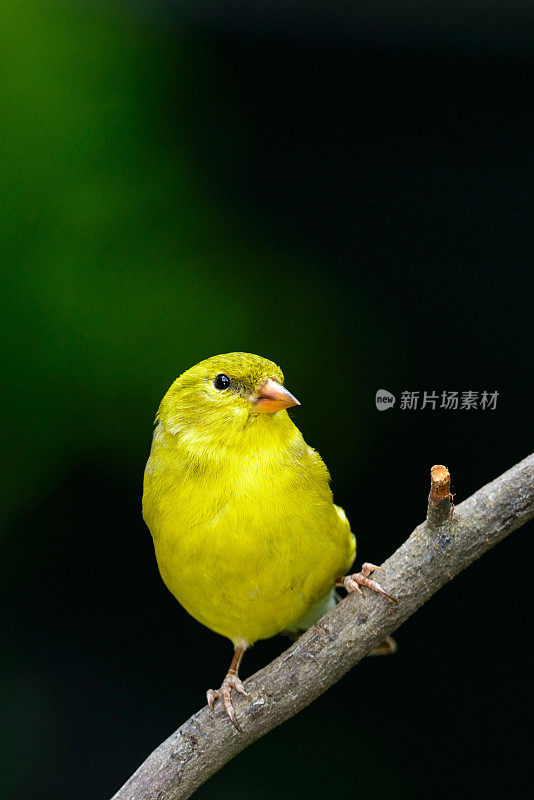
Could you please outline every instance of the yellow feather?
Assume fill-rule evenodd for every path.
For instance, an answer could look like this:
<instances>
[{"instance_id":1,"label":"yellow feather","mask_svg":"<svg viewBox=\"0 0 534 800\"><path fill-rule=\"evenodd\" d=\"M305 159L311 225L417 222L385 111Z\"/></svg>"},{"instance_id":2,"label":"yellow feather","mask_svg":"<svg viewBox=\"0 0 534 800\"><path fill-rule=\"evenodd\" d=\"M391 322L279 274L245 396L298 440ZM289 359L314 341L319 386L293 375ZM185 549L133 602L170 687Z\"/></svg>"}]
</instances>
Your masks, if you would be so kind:
<instances>
[{"instance_id":1,"label":"yellow feather","mask_svg":"<svg viewBox=\"0 0 534 800\"><path fill-rule=\"evenodd\" d=\"M345 573L355 557L355 540L344 512L333 503L328 471L317 452L308 446L285 410L269 413L255 413L254 402L259 387L269 378L283 385L283 374L273 362L250 354L234 353L209 358L179 376L161 402L144 480L143 515L153 537L160 572L167 587L190 614L206 626L237 643L242 639L249 644L294 626L331 591L336 577ZM222 373L231 379L231 387L220 392L213 380Z\"/></svg>"}]
</instances>

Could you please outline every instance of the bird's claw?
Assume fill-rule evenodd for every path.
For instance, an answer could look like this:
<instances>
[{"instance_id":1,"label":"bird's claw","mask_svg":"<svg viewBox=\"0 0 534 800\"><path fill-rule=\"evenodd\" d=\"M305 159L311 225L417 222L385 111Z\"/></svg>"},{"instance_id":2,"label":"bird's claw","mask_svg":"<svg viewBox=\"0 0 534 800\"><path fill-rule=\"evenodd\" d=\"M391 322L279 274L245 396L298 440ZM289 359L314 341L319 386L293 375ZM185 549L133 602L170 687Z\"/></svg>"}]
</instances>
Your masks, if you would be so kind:
<instances>
[{"instance_id":1,"label":"bird's claw","mask_svg":"<svg viewBox=\"0 0 534 800\"><path fill-rule=\"evenodd\" d=\"M224 680L220 688L215 690L209 689L206 694L208 705L212 713L214 713L214 703L217 699L221 699L226 713L229 718L236 729L240 732L243 732L236 719L233 705L231 699L232 688L249 699L253 699L246 691L241 681L237 675L228 674Z\"/></svg>"},{"instance_id":2,"label":"bird's claw","mask_svg":"<svg viewBox=\"0 0 534 800\"><path fill-rule=\"evenodd\" d=\"M342 586L349 593L357 592L363 596L360 586L365 586L387 598L391 601L397 603L398 601L392 596L385 592L379 584L370 578L374 571L386 572L381 568L367 562L362 565L361 572L346 576L338 580L338 585Z\"/></svg>"}]
</instances>

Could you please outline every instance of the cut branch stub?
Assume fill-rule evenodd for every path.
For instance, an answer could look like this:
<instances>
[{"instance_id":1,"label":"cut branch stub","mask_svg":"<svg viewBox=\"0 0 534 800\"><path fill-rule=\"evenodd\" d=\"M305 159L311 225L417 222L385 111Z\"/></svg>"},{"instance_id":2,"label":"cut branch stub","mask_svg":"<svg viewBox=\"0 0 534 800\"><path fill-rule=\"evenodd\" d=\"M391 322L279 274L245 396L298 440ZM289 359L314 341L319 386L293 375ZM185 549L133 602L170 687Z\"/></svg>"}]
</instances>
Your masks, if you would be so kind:
<instances>
[{"instance_id":1,"label":"cut branch stub","mask_svg":"<svg viewBox=\"0 0 534 800\"><path fill-rule=\"evenodd\" d=\"M450 473L446 467L442 465L434 465L431 469L431 486L430 497L435 504L442 500L450 497Z\"/></svg>"},{"instance_id":2,"label":"cut branch stub","mask_svg":"<svg viewBox=\"0 0 534 800\"><path fill-rule=\"evenodd\" d=\"M451 509L450 474L447 468L442 465L434 465L431 469L431 487L428 501L427 518L427 526L432 529L441 528L445 526L450 526L452 514Z\"/></svg>"}]
</instances>

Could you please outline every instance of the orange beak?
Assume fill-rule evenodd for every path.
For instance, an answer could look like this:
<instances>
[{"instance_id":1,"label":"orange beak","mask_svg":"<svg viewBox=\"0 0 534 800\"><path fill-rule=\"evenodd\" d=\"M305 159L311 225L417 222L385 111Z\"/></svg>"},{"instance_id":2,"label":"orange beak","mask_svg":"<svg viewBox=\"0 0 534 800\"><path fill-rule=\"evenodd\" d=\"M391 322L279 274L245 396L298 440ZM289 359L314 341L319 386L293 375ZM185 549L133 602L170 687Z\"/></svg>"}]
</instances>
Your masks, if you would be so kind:
<instances>
[{"instance_id":1,"label":"orange beak","mask_svg":"<svg viewBox=\"0 0 534 800\"><path fill-rule=\"evenodd\" d=\"M299 401L286 389L276 381L272 379L268 379L256 392L253 409L255 413L265 413L272 414L284 409L294 406L300 405Z\"/></svg>"}]
</instances>

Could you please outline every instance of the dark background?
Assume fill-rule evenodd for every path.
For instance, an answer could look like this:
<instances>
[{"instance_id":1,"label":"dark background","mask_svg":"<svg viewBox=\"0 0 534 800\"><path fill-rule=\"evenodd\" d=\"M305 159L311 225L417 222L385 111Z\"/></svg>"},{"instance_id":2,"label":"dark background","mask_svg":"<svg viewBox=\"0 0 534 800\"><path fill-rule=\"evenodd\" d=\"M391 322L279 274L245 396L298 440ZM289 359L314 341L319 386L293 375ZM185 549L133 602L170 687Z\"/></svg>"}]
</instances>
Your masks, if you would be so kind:
<instances>
[{"instance_id":1,"label":"dark background","mask_svg":"<svg viewBox=\"0 0 534 800\"><path fill-rule=\"evenodd\" d=\"M204 703L204 689L220 684L231 655L231 645L189 618L163 586L140 511L142 475L158 401L178 373L211 354L233 350L257 352L278 362L302 406L291 415L330 467L336 500L345 508L358 538L358 560L383 561L424 517L430 465L444 462L452 473L457 503L531 451L532 330L529 282L532 259L532 10L520 4L423 4L251 4L47 3L23 1L1 10L0 134L3 416L2 435L3 712L2 797L107 799L156 745ZM305 711L239 756L198 792L197 798L287 798L364 795L382 799L526 793L532 705L531 593L528 576L530 527L519 531L450 584L398 631L399 654L387 659L368 659ZM378 410L373 399L379 387L393 391L499 391L496 411ZM244 660L244 677L279 654L288 642L280 637L257 644Z\"/></svg>"}]
</instances>

